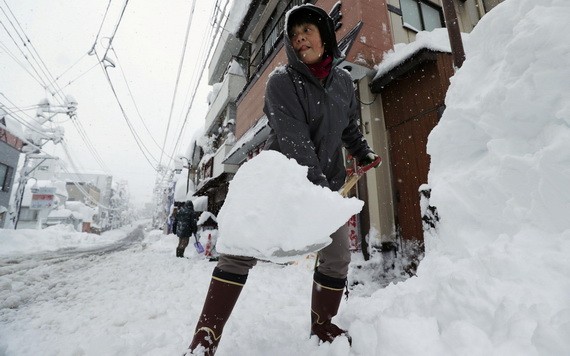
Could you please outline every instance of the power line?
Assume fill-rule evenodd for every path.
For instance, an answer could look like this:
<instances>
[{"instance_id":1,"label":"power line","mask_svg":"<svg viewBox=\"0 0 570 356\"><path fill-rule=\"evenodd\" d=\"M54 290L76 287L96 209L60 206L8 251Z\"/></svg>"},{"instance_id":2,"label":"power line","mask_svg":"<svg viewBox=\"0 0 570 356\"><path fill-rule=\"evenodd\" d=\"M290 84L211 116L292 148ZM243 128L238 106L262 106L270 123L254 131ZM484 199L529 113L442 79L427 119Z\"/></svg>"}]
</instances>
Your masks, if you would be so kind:
<instances>
[{"instance_id":1,"label":"power line","mask_svg":"<svg viewBox=\"0 0 570 356\"><path fill-rule=\"evenodd\" d=\"M156 172L157 168L156 166L157 160L152 155L137 133L128 116L123 106L113 83L108 72L106 63L110 63L114 68L114 63L107 58L107 54L112 48L112 43L118 31L121 22L125 13L129 0L126 0L124 4L120 15L112 35L109 37L109 41L104 54L101 58L95 48L96 42L89 53L97 56L98 62L102 69L106 79L118 104L123 117L127 124L128 128L132 135L138 147L145 159ZM107 13L106 11L105 16L106 18ZM99 34L98 32L97 37L98 39ZM101 27L104 21L104 17Z\"/></svg>"},{"instance_id":2,"label":"power line","mask_svg":"<svg viewBox=\"0 0 570 356\"><path fill-rule=\"evenodd\" d=\"M203 76L204 70L214 46L221 25L220 24L223 19L229 1L226 1L224 8L221 12L218 6L219 1L218 0L212 10L210 18L210 26L207 35L203 38L211 40L208 40L203 41L198 57L201 59L202 67L194 67L191 83L193 83L193 88L191 84L188 90L187 96L192 88L192 96L178 135L172 153L172 157L179 148L182 136L187 126L188 120L197 91L198 87ZM166 177L167 172L165 170L159 181L161 185ZM218 13L221 17L218 21L217 19ZM171 158L168 165L174 160ZM205 56L206 48L209 48ZM217 24L216 28L214 32L214 26Z\"/></svg>"},{"instance_id":3,"label":"power line","mask_svg":"<svg viewBox=\"0 0 570 356\"><path fill-rule=\"evenodd\" d=\"M47 66L39 54L34 45L26 34L24 30L16 17L5 0L3 2L15 21L18 26L17 29L6 13L3 8L2 11L14 29L16 33L20 39L23 43L24 47L29 51L32 57L48 81L48 84L45 88L47 91L49 86L53 84L57 85L53 76L50 72ZM18 31L18 27L21 32L25 38L25 41ZM65 97L61 96L60 100L61 98L65 104ZM57 92L52 94L55 98ZM29 43L30 48L27 47Z\"/></svg>"},{"instance_id":4,"label":"power line","mask_svg":"<svg viewBox=\"0 0 570 356\"><path fill-rule=\"evenodd\" d=\"M204 38L207 39L211 39L210 41L206 40L202 41L202 45L200 49L198 57L203 65L194 67L191 83L188 89L187 98L192 89L192 94L190 102L180 129L178 130L179 134L175 142L172 152L173 157L181 144L181 137L185 131L189 116L204 70L206 64L209 56L214 46L214 42L217 35L217 29L214 33L214 26L217 22L216 17L220 10L218 6L219 1L218 0L212 9L210 17L210 25L207 34ZM158 181L160 185L166 178L167 171L164 171L163 174ZM210 48L205 57L204 54L208 46ZM228 2L226 2L223 12L225 12ZM172 162L173 158L171 158L167 165L168 165ZM185 100L185 107L187 103L187 100Z\"/></svg>"},{"instance_id":5,"label":"power line","mask_svg":"<svg viewBox=\"0 0 570 356\"><path fill-rule=\"evenodd\" d=\"M8 35L12 40L17 48L29 64L37 77L35 77L36 81L45 89L47 90L47 85L42 77L38 72L38 71L34 65L30 60L26 54L21 48L8 29L4 24L4 23L0 22L0 23ZM1 10L5 13L3 9Z\"/></svg>"},{"instance_id":6,"label":"power line","mask_svg":"<svg viewBox=\"0 0 570 356\"><path fill-rule=\"evenodd\" d=\"M188 19L187 28L184 41L182 53L179 64L177 76L173 95L169 114L163 144L163 148L166 149L166 142L168 135L170 127L174 106L179 84L181 74L188 42L192 21L194 14L195 5L196 1L192 1L190 14ZM162 162L163 155L160 155L159 166Z\"/></svg>"},{"instance_id":7,"label":"power line","mask_svg":"<svg viewBox=\"0 0 570 356\"><path fill-rule=\"evenodd\" d=\"M62 91L64 89L75 82L76 81L88 73L99 65L99 63L98 62L85 71L78 76L71 80L57 91L58 92Z\"/></svg>"},{"instance_id":8,"label":"power line","mask_svg":"<svg viewBox=\"0 0 570 356\"><path fill-rule=\"evenodd\" d=\"M157 166L156 168L157 160L152 155L148 149L144 144L136 132L130 121L126 112L119 98L118 97L117 92L112 82L106 67L101 59L97 56L100 61L105 77L111 88L113 94L118 104L123 116L132 135L139 149L142 153L144 157L154 170L157 171ZM150 161L153 159L154 163Z\"/></svg>"},{"instance_id":9,"label":"power line","mask_svg":"<svg viewBox=\"0 0 570 356\"><path fill-rule=\"evenodd\" d=\"M112 45L112 41L113 41L119 28L119 26L122 20L126 10L129 0L125 0L125 2L122 10L114 30L112 34L109 38L109 41L105 52L103 56L102 55L103 60L106 60L106 57Z\"/></svg>"},{"instance_id":10,"label":"power line","mask_svg":"<svg viewBox=\"0 0 570 356\"><path fill-rule=\"evenodd\" d=\"M113 53L115 54L115 58L117 63L117 67L118 67L121 73L127 89L136 111L138 116L146 131L149 135L152 141L160 151L165 154L163 146L162 148L155 139L153 134L150 131L140 111L132 91L129 84L128 85L128 80L122 66L115 48L112 48ZM171 156L166 155L169 157Z\"/></svg>"},{"instance_id":11,"label":"power line","mask_svg":"<svg viewBox=\"0 0 570 356\"><path fill-rule=\"evenodd\" d=\"M6 45L1 42L0 43L0 48L1 46L11 58L29 75L35 81L41 86L44 87L44 85L41 81L40 79L39 79L30 72L28 68L20 61L17 58L9 49ZM3 26L5 30L7 29Z\"/></svg>"},{"instance_id":12,"label":"power line","mask_svg":"<svg viewBox=\"0 0 570 356\"><path fill-rule=\"evenodd\" d=\"M73 115L72 122L78 133L95 160L98 164L104 171L109 172L108 168L93 144L89 138L86 131L83 127L81 123L78 119L77 115Z\"/></svg>"},{"instance_id":13,"label":"power line","mask_svg":"<svg viewBox=\"0 0 570 356\"><path fill-rule=\"evenodd\" d=\"M104 23L106 19L109 9L111 2L111 0L109 0L102 20L98 31L95 38L94 42L89 52L87 53L90 55L94 54L95 48Z\"/></svg>"},{"instance_id":14,"label":"power line","mask_svg":"<svg viewBox=\"0 0 570 356\"><path fill-rule=\"evenodd\" d=\"M204 58L203 55L205 47L202 47L200 53L200 58L203 58L202 65L199 69L194 71L194 73L197 77L192 93L191 100L188 107L182 126L180 133L176 141L176 144L173 153L177 150L181 142L182 133L184 132L197 92L198 87L200 83L205 67L212 52L214 47L214 42L215 42L221 27L221 22L225 13L229 1L226 1L224 8L221 13L222 18L218 21L216 20L217 12L215 6L212 13L212 17L213 23L210 27L208 35L206 38L211 38L210 44L208 47L208 51ZM214 32L214 26L217 22L217 25ZM203 42L203 46L207 42Z\"/></svg>"}]
</instances>

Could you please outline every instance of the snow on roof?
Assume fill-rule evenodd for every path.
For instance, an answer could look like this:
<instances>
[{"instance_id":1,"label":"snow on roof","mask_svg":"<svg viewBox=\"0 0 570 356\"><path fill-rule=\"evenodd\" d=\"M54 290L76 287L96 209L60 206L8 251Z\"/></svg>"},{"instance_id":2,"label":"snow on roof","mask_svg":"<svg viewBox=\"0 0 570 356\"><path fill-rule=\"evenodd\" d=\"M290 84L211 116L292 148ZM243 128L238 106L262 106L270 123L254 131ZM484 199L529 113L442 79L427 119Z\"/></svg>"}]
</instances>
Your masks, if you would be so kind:
<instances>
[{"instance_id":1,"label":"snow on roof","mask_svg":"<svg viewBox=\"0 0 570 356\"><path fill-rule=\"evenodd\" d=\"M243 69L235 59L233 59L230 63L228 67L228 74L231 74L245 77L245 73L244 73Z\"/></svg>"},{"instance_id":2,"label":"snow on roof","mask_svg":"<svg viewBox=\"0 0 570 356\"><path fill-rule=\"evenodd\" d=\"M196 189L193 181L188 179L188 171L185 167L180 175L179 174L177 179L174 191L174 200L178 202L184 202L188 200L187 198L188 194L193 195Z\"/></svg>"},{"instance_id":3,"label":"snow on roof","mask_svg":"<svg viewBox=\"0 0 570 356\"><path fill-rule=\"evenodd\" d=\"M264 116L257 121L255 125L243 134L240 138L234 145L230 151L226 156L224 160L228 159L230 157L235 153L241 148L253 139L257 133L258 133L263 129L268 126L268 117Z\"/></svg>"},{"instance_id":4,"label":"snow on roof","mask_svg":"<svg viewBox=\"0 0 570 356\"><path fill-rule=\"evenodd\" d=\"M186 151L184 157L185 157L190 160L190 164L194 164L196 163L192 162L195 152L196 147L200 147L199 146L197 142L198 138L203 136L205 129L203 125L195 130L193 135L186 149Z\"/></svg>"},{"instance_id":5,"label":"snow on roof","mask_svg":"<svg viewBox=\"0 0 570 356\"><path fill-rule=\"evenodd\" d=\"M83 203L78 201L69 201L65 203L67 209L74 212L76 217L81 219L85 222L92 222L94 214L97 214L97 209L90 207Z\"/></svg>"},{"instance_id":6,"label":"snow on roof","mask_svg":"<svg viewBox=\"0 0 570 356\"><path fill-rule=\"evenodd\" d=\"M59 219L63 219L67 218L72 217L76 219L81 220L81 214L77 212L75 212L69 209L58 209L56 210L51 210L49 214L48 213L48 218Z\"/></svg>"},{"instance_id":7,"label":"snow on roof","mask_svg":"<svg viewBox=\"0 0 570 356\"><path fill-rule=\"evenodd\" d=\"M67 200L68 196L68 192L66 187L66 183L63 181L52 181L52 185L56 188L56 192L55 194L66 198Z\"/></svg>"},{"instance_id":8,"label":"snow on roof","mask_svg":"<svg viewBox=\"0 0 570 356\"><path fill-rule=\"evenodd\" d=\"M208 197L206 196L201 196L195 197L188 195L188 199L192 200L194 206L194 210L197 211L207 211L208 207Z\"/></svg>"},{"instance_id":9,"label":"snow on roof","mask_svg":"<svg viewBox=\"0 0 570 356\"><path fill-rule=\"evenodd\" d=\"M394 49L385 52L382 61L373 68L377 71L375 75L374 80L381 77L423 49L427 49L439 52L444 52L451 53L451 49L449 41L449 36L446 28L439 28L432 31L422 31L417 33L415 41L407 44L403 43L394 44ZM462 37L465 39L468 35L462 33Z\"/></svg>"},{"instance_id":10,"label":"snow on roof","mask_svg":"<svg viewBox=\"0 0 570 356\"><path fill-rule=\"evenodd\" d=\"M5 120L5 126L1 124L0 123L0 128L2 128L6 130L11 134L15 136L24 141L28 141L25 138L24 132L21 124L4 110L0 107L0 118L4 118Z\"/></svg>"},{"instance_id":11,"label":"snow on roof","mask_svg":"<svg viewBox=\"0 0 570 356\"><path fill-rule=\"evenodd\" d=\"M197 222L197 225L203 225L207 220L211 218L213 221L217 223L217 219L216 219L215 215L208 211L204 211L200 216Z\"/></svg>"},{"instance_id":12,"label":"snow on roof","mask_svg":"<svg viewBox=\"0 0 570 356\"><path fill-rule=\"evenodd\" d=\"M207 96L207 99L208 105L211 105L214 101L222 87L222 82L219 82L212 85L212 89L211 90Z\"/></svg>"},{"instance_id":13,"label":"snow on roof","mask_svg":"<svg viewBox=\"0 0 570 356\"><path fill-rule=\"evenodd\" d=\"M231 9L228 13L229 15L226 23L224 27L229 32L234 35L236 34L240 27L246 15L251 3L251 0L234 0Z\"/></svg>"}]
</instances>

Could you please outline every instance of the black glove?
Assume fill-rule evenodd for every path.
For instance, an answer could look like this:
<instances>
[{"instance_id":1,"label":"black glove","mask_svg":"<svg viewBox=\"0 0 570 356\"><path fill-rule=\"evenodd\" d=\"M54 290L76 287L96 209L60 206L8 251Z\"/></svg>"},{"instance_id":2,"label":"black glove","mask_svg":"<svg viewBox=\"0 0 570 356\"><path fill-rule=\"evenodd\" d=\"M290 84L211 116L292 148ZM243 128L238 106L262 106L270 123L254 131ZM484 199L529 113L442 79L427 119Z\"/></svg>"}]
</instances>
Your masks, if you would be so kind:
<instances>
[{"instance_id":1,"label":"black glove","mask_svg":"<svg viewBox=\"0 0 570 356\"><path fill-rule=\"evenodd\" d=\"M369 153L359 160L359 166L364 167L371 165L373 165L368 168L375 168L380 165L381 161L381 160L377 159L380 157L373 152L369 152Z\"/></svg>"}]
</instances>

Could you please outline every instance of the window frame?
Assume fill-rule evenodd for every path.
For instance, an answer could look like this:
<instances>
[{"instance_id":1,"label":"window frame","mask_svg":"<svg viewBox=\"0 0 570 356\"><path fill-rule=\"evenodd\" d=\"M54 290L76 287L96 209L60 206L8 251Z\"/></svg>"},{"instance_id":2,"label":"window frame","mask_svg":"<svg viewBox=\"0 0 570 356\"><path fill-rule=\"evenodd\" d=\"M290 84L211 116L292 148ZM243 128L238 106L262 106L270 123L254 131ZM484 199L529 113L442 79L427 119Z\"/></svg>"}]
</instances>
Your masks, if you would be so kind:
<instances>
[{"instance_id":1,"label":"window frame","mask_svg":"<svg viewBox=\"0 0 570 356\"><path fill-rule=\"evenodd\" d=\"M0 191L5 192L9 192L11 187L14 169L14 168L6 164L0 162L0 166L5 167L5 171L3 175L0 175Z\"/></svg>"},{"instance_id":2,"label":"window frame","mask_svg":"<svg viewBox=\"0 0 570 356\"><path fill-rule=\"evenodd\" d=\"M250 50L248 79L252 77L273 53L279 42L283 37L285 21L285 14L294 6L298 6L307 2L303 0L289 0L289 1L280 13L279 7L275 9L270 18L264 26L258 38L253 42L259 44L253 49L254 45Z\"/></svg>"},{"instance_id":3,"label":"window frame","mask_svg":"<svg viewBox=\"0 0 570 356\"><path fill-rule=\"evenodd\" d=\"M402 19L402 23L403 27L416 32L423 31L430 31L438 27L430 29L426 29L426 20L428 17L424 13L423 6L431 9L436 10L439 15L440 28L445 28L445 22L443 13L443 9L439 6L430 1L426 0L400 0L400 8ZM409 21L409 17L412 15L408 12L406 17L406 13L405 8L402 6L402 1L406 1L416 3L417 11L421 23L419 28L414 27L414 24L405 20L407 16Z\"/></svg>"}]
</instances>

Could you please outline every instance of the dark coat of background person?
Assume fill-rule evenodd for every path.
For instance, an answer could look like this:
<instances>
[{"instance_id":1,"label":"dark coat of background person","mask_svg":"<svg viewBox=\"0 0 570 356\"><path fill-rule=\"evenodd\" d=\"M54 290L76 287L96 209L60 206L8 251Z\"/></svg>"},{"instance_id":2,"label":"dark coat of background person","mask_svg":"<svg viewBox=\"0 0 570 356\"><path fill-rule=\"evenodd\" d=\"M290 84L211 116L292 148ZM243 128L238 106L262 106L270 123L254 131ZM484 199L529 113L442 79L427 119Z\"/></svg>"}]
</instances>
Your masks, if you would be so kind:
<instances>
[{"instance_id":1,"label":"dark coat of background person","mask_svg":"<svg viewBox=\"0 0 570 356\"><path fill-rule=\"evenodd\" d=\"M178 237L183 238L188 238L197 233L197 214L194 210L193 204L191 201L187 201L179 210L176 216L176 233Z\"/></svg>"}]
</instances>

